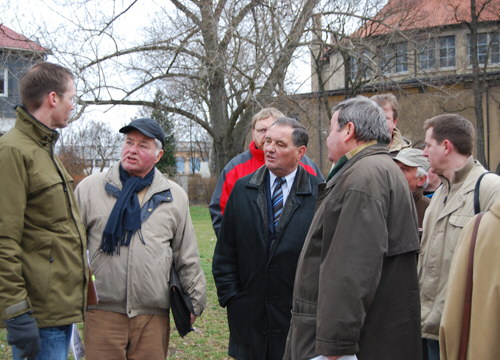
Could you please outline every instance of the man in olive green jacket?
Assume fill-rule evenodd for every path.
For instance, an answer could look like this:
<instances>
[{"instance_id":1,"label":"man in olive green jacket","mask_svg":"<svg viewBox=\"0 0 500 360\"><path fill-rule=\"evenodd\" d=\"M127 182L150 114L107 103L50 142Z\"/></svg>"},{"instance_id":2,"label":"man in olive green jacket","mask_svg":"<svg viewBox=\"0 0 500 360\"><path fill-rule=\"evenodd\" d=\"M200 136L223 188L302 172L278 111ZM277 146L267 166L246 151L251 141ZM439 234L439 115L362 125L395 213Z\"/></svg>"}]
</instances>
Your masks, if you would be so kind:
<instances>
[{"instance_id":1,"label":"man in olive green jacket","mask_svg":"<svg viewBox=\"0 0 500 360\"><path fill-rule=\"evenodd\" d=\"M66 127L73 105L75 90L72 72L61 66L49 63L40 63L30 68L20 81L20 90L23 106L18 106L15 127L0 138L0 162L2 169L0 177L0 311L8 332L8 341L12 346L14 359L67 359L73 322L82 322L86 298L87 267L85 234L74 199L72 179L54 152L54 146L59 134L54 129Z\"/></svg>"}]
</instances>

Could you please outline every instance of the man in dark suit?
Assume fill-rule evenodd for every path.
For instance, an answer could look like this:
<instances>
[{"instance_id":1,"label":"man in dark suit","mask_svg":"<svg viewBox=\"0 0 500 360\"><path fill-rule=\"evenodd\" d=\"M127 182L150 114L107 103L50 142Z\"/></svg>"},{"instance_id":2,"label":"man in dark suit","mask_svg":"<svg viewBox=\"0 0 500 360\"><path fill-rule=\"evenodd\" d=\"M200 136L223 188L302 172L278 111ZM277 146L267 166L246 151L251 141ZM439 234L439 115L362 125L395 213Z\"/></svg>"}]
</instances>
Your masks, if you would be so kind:
<instances>
[{"instance_id":1,"label":"man in dark suit","mask_svg":"<svg viewBox=\"0 0 500 360\"><path fill-rule=\"evenodd\" d=\"M264 147L265 165L237 182L229 198L223 218L213 260L213 271L220 305L227 308L228 321L230 330L230 353L238 359L281 360L289 327L294 277L298 259L313 215L317 196L318 179L306 171L299 163L305 154L309 136L304 126L294 119L282 117L276 120L267 131Z\"/></svg>"}]
</instances>

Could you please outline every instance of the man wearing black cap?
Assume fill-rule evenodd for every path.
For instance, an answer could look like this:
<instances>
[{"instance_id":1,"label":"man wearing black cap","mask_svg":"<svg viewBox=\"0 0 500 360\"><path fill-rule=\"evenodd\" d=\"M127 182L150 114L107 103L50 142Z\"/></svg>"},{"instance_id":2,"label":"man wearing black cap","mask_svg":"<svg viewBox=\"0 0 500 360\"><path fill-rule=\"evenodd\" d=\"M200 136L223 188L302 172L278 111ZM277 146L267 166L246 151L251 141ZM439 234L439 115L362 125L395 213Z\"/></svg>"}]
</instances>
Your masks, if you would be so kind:
<instances>
[{"instance_id":1,"label":"man wearing black cap","mask_svg":"<svg viewBox=\"0 0 500 360\"><path fill-rule=\"evenodd\" d=\"M86 359L165 359L168 351L169 329L168 320L169 296L168 284L171 265L174 263L184 289L190 296L194 309L191 321L201 314L205 305L205 279L201 269L196 240L191 222L187 195L179 186L162 175L154 166L163 156L162 145L166 136L163 130L153 119L135 119L119 131L125 134L120 163L115 165L106 173L95 174L83 180L76 189L76 196L87 233L90 264L98 297L98 304L88 305L84 333Z\"/></svg>"}]
</instances>

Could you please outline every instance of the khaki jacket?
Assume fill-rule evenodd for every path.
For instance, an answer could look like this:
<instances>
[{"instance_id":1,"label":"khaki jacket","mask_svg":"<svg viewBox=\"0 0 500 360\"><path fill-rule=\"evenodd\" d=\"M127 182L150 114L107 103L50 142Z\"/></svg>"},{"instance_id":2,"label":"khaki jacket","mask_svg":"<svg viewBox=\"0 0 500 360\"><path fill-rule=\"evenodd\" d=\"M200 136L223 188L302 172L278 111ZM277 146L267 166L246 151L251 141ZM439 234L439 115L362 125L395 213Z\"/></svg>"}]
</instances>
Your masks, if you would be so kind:
<instances>
[{"instance_id":1,"label":"khaki jacket","mask_svg":"<svg viewBox=\"0 0 500 360\"><path fill-rule=\"evenodd\" d=\"M201 268L197 245L189 211L189 202L186 194L179 185L169 180L155 169L154 179L144 195L141 211L141 231L144 242L139 238L139 231L135 233L128 247L122 246L119 254L109 256L99 250L102 234L122 186L119 177L119 167L117 163L106 173L94 174L84 179L77 187L76 196L81 212L83 222L87 232L91 269L95 277L96 290L99 297L99 304L88 308L125 313L130 317L142 314L166 314L169 308L169 283L171 266L174 261L183 287L192 298L195 314L200 316L206 303L205 278Z\"/></svg>"},{"instance_id":2,"label":"khaki jacket","mask_svg":"<svg viewBox=\"0 0 500 360\"><path fill-rule=\"evenodd\" d=\"M392 140L389 149L391 156L396 156L402 149L411 147L412 143L410 140L402 136L401 132L398 128L394 128L393 131Z\"/></svg>"},{"instance_id":3,"label":"khaki jacket","mask_svg":"<svg viewBox=\"0 0 500 360\"><path fill-rule=\"evenodd\" d=\"M473 284L470 331L468 343L467 359L495 360L500 359L500 347L498 343L500 336L500 298L497 293L500 286L500 271L498 271L498 260L500 256L500 196L496 195L496 200L490 210L482 217L478 231L474 255ZM447 293L440 330L440 340L441 360L454 360L458 358L466 282L472 232L475 221L475 217L467 223L461 234L450 269Z\"/></svg>"},{"instance_id":4,"label":"khaki jacket","mask_svg":"<svg viewBox=\"0 0 500 360\"><path fill-rule=\"evenodd\" d=\"M462 169L456 171L454 183L450 184L448 180L442 177L443 185L436 190L424 217L422 243L418 265L419 280L421 295L421 315L422 337L430 339L438 340L440 322L444 303L449 271L453 255L461 232L466 223L474 216L473 203L474 188L478 178L485 170L482 165L470 157ZM481 210L485 211L489 209L500 192L500 177L492 175L486 175L482 180L480 188L480 200ZM453 196L449 198L450 189Z\"/></svg>"},{"instance_id":5,"label":"khaki jacket","mask_svg":"<svg viewBox=\"0 0 500 360\"><path fill-rule=\"evenodd\" d=\"M40 327L60 326L82 321L85 307L87 268L85 232L82 225L73 194L73 181L54 152L54 147L59 134L35 119L22 108L18 107L15 127L0 138L0 163L2 168L0 178L0 310L3 318L8 319L30 311Z\"/></svg>"}]
</instances>

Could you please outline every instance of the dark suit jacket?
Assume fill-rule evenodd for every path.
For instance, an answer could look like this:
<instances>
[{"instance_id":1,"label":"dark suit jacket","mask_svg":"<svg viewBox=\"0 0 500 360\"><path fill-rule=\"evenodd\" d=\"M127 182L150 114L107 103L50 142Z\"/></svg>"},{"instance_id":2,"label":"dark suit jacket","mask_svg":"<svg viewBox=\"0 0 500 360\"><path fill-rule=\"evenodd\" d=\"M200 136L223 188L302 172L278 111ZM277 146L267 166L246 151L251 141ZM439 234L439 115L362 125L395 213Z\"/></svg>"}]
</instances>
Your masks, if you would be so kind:
<instances>
[{"instance_id":1,"label":"dark suit jacket","mask_svg":"<svg viewBox=\"0 0 500 360\"><path fill-rule=\"evenodd\" d=\"M213 273L221 306L228 307L228 320L232 339L238 346L237 359L272 359L281 360L283 354L291 316L293 284L297 262L313 215L317 197L318 178L308 174L300 165L275 233L269 223L269 172L264 165L254 173L239 180L231 194L223 218L221 228L213 259Z\"/></svg>"}]
</instances>

